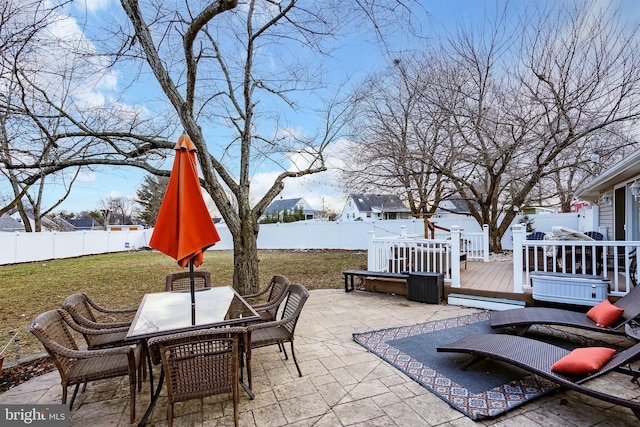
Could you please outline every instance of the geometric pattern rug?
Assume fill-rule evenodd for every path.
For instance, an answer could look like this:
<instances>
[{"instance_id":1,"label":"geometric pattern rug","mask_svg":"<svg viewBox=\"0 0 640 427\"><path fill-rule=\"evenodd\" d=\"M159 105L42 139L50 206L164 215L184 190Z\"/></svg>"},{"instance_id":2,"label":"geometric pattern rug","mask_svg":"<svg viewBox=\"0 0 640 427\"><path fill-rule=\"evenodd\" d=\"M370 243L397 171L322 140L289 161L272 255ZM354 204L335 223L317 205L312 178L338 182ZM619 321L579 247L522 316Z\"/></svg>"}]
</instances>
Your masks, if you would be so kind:
<instances>
[{"instance_id":1,"label":"geometric pattern rug","mask_svg":"<svg viewBox=\"0 0 640 427\"><path fill-rule=\"evenodd\" d=\"M465 369L460 369L471 356L467 354L439 353L434 350L440 345L453 342L466 335L480 333L495 333L489 326L489 311L476 314L400 327L352 334L355 341L417 382L469 418L476 420L492 418L556 389L557 385L545 379L498 361L486 359ZM568 348L597 345L595 340L546 326L535 325L528 333L529 337L540 339Z\"/></svg>"}]
</instances>

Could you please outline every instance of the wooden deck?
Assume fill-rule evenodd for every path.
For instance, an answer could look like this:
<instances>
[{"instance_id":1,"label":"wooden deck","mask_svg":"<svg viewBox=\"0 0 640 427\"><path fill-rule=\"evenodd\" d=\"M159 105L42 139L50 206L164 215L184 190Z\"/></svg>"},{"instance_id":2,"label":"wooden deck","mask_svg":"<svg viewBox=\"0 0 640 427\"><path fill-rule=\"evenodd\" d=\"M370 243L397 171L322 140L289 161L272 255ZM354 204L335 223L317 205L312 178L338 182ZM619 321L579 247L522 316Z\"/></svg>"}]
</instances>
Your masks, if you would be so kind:
<instances>
[{"instance_id":1,"label":"wooden deck","mask_svg":"<svg viewBox=\"0 0 640 427\"><path fill-rule=\"evenodd\" d=\"M529 305L533 303L530 290L525 290L524 294L518 294L514 293L513 273L513 261L508 259L498 261L494 260L486 263L479 261L468 261L466 269L461 269L461 288L452 288L447 284L445 284L445 296L452 293L510 299L524 301Z\"/></svg>"},{"instance_id":2,"label":"wooden deck","mask_svg":"<svg viewBox=\"0 0 640 427\"><path fill-rule=\"evenodd\" d=\"M450 293L524 301L527 306L536 305L532 297L531 289L525 289L523 293L514 293L513 268L513 260L508 257L497 260L493 259L489 262L475 261L468 261L466 270L462 265L460 280L462 286L454 289L445 281L444 294L445 299ZM364 284L365 290L406 295L406 280L371 280L367 279ZM625 278L622 274L619 278L620 282L624 283Z\"/></svg>"},{"instance_id":3,"label":"wooden deck","mask_svg":"<svg viewBox=\"0 0 640 427\"><path fill-rule=\"evenodd\" d=\"M466 268L461 268L461 288L453 288L445 282L445 300L449 293L509 299L523 301L532 306L533 302L530 290L526 290L523 294L514 294L513 273L513 262L510 258L503 260L493 260L487 263L480 261L469 261ZM365 290L406 295L405 280L381 279L367 278L363 285Z\"/></svg>"}]
</instances>

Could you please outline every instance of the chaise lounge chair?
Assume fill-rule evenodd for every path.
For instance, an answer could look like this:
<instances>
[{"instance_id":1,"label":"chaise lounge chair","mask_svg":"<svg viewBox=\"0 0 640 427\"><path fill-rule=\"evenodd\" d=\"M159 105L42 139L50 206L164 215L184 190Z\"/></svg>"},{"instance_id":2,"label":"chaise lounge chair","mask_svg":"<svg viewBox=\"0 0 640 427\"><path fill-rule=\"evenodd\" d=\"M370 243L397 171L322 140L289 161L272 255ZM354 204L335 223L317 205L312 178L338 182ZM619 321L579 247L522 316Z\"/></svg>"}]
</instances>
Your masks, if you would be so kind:
<instances>
[{"instance_id":1,"label":"chaise lounge chair","mask_svg":"<svg viewBox=\"0 0 640 427\"><path fill-rule=\"evenodd\" d=\"M625 334L624 325L628 323L640 315L640 286L635 286L628 294L616 301L613 306L625 309L619 321L608 327L601 327L584 313L557 308L537 307L530 307L491 312L491 328L501 328L510 327L515 329L518 335L523 335L533 324L542 324L575 327L581 329L617 334Z\"/></svg>"},{"instance_id":2,"label":"chaise lounge chair","mask_svg":"<svg viewBox=\"0 0 640 427\"><path fill-rule=\"evenodd\" d=\"M551 366L560 359L568 355L572 351L548 343L524 337L502 334L480 334L468 336L456 342L442 346L436 348L438 352L449 352L468 353L474 356L465 367L485 358L490 358L519 367L567 388L603 401L630 408L636 417L640 420L640 401L629 400L586 387L581 384L615 369L635 358L640 354L640 343L617 353L603 366L595 372L587 376L576 379L552 371Z\"/></svg>"}]
</instances>

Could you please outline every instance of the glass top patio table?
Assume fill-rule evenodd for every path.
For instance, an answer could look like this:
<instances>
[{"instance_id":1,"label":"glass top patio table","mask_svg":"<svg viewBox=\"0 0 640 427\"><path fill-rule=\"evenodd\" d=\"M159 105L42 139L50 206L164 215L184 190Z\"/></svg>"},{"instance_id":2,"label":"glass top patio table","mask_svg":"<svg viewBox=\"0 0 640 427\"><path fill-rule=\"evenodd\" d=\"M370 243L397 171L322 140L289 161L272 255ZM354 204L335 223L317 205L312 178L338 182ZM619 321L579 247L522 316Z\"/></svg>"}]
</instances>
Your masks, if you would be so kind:
<instances>
[{"instance_id":1,"label":"glass top patio table","mask_svg":"<svg viewBox=\"0 0 640 427\"><path fill-rule=\"evenodd\" d=\"M189 291L162 292L145 294L126 336L126 340L138 340L163 335L229 325L242 325L262 319L249 304L230 286L207 288L195 290L195 304L191 305L191 296Z\"/></svg>"},{"instance_id":2,"label":"glass top patio table","mask_svg":"<svg viewBox=\"0 0 640 427\"><path fill-rule=\"evenodd\" d=\"M176 291L145 294L126 336L126 340L143 340L145 343L147 338L202 329L234 325L242 325L261 320L260 315L230 286L207 288L195 290L195 304L191 303L191 291ZM160 395L164 378L164 371L161 371L160 379L154 392L151 358L148 357L150 383L152 392L150 403L138 426L144 426ZM241 374L240 384L253 400L253 392L243 383Z\"/></svg>"}]
</instances>

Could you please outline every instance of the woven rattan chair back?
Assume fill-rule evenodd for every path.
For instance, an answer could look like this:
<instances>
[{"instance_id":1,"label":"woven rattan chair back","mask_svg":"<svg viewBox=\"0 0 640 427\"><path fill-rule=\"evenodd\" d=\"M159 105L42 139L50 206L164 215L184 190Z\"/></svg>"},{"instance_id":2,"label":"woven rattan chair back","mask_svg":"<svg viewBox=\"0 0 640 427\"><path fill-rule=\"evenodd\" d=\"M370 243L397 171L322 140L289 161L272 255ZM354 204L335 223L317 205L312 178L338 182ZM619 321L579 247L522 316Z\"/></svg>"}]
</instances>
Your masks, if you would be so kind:
<instances>
[{"instance_id":1,"label":"woven rattan chair back","mask_svg":"<svg viewBox=\"0 0 640 427\"><path fill-rule=\"evenodd\" d=\"M235 426L238 426L240 343L246 333L246 328L235 327L231 328L221 328L190 332L149 339L149 346L160 355L166 380L168 405L167 410L168 424L172 426L174 407L174 403L225 393L232 393Z\"/></svg>"},{"instance_id":2,"label":"woven rattan chair back","mask_svg":"<svg viewBox=\"0 0 640 427\"><path fill-rule=\"evenodd\" d=\"M588 231L584 233L586 235L597 241L602 241L604 240L604 236L602 233L595 231Z\"/></svg>"},{"instance_id":3,"label":"woven rattan chair back","mask_svg":"<svg viewBox=\"0 0 640 427\"><path fill-rule=\"evenodd\" d=\"M62 349L79 350L78 346L61 314L56 310L52 310L41 314L35 319L31 325L31 331L41 342L49 354L52 360L60 372L61 376L66 376L66 373L73 364L73 360L57 351Z\"/></svg>"},{"instance_id":4,"label":"woven rattan chair back","mask_svg":"<svg viewBox=\"0 0 640 427\"><path fill-rule=\"evenodd\" d=\"M295 284L295 286L291 285L290 286L286 304L282 313L281 319L283 322L283 326L289 333L291 342L293 339L294 331L303 307L309 295L308 291L303 285Z\"/></svg>"},{"instance_id":5,"label":"woven rattan chair back","mask_svg":"<svg viewBox=\"0 0 640 427\"><path fill-rule=\"evenodd\" d=\"M85 293L77 293L68 296L63 302L62 307L72 315L77 322L80 322L84 319L93 322L98 323L98 321L92 310Z\"/></svg>"},{"instance_id":6,"label":"woven rattan chair back","mask_svg":"<svg viewBox=\"0 0 640 427\"><path fill-rule=\"evenodd\" d=\"M62 392L61 404L67 404L67 388L71 385L76 385L70 404L71 410L80 384L86 384L87 382L129 375L130 393L130 422L135 421L135 407L136 385L141 389L141 377L137 375L137 371L142 365L142 347L138 345L132 345L105 349L80 351L65 321L65 312L59 309L45 312L37 316L31 324L29 329L35 335L45 348L59 372L61 378Z\"/></svg>"},{"instance_id":7,"label":"woven rattan chair back","mask_svg":"<svg viewBox=\"0 0 640 427\"><path fill-rule=\"evenodd\" d=\"M303 285L297 284L290 284L288 288L287 299L279 320L268 321L249 325L247 329L250 337L250 348L256 348L274 345L278 345L282 350L286 359L289 359L286 350L282 344L286 342L290 343L291 351L299 376L303 376L296 358L294 348L294 334L296 326L304 305L309 296L309 292ZM252 382L250 360L250 356L247 362L248 366L249 388Z\"/></svg>"},{"instance_id":8,"label":"woven rattan chair back","mask_svg":"<svg viewBox=\"0 0 640 427\"><path fill-rule=\"evenodd\" d=\"M526 236L526 240L544 240L545 238L545 233L543 232L532 232Z\"/></svg>"},{"instance_id":9,"label":"woven rattan chair back","mask_svg":"<svg viewBox=\"0 0 640 427\"><path fill-rule=\"evenodd\" d=\"M165 291L183 291L190 290L190 283L191 277L190 272L179 272L177 273L171 273L166 276ZM211 288L211 274L207 271L194 271L193 273L195 289L207 288Z\"/></svg>"},{"instance_id":10,"label":"woven rattan chair back","mask_svg":"<svg viewBox=\"0 0 640 427\"><path fill-rule=\"evenodd\" d=\"M97 329L108 329L126 327L130 326L132 320L138 308L109 308L101 306L94 302L85 293L77 293L68 296L62 303L62 308L66 310L73 318L77 323L86 327Z\"/></svg>"},{"instance_id":11,"label":"woven rattan chair back","mask_svg":"<svg viewBox=\"0 0 640 427\"><path fill-rule=\"evenodd\" d=\"M280 275L274 275L268 285L257 293L243 296L243 297L260 315L264 321L275 320L280 306L286 297L290 283L287 277ZM260 301L260 297L266 298L266 301Z\"/></svg>"}]
</instances>

